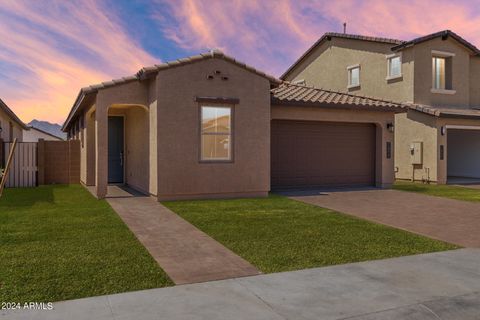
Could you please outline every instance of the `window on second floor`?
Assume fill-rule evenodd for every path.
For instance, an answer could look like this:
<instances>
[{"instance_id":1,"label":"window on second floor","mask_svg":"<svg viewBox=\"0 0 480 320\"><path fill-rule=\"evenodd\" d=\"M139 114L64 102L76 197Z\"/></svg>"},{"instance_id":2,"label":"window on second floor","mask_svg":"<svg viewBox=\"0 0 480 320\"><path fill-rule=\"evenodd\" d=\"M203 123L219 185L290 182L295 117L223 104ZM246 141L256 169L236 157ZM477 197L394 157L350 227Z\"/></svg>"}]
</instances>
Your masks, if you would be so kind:
<instances>
[{"instance_id":1,"label":"window on second floor","mask_svg":"<svg viewBox=\"0 0 480 320\"><path fill-rule=\"evenodd\" d=\"M438 52L432 52L432 92L448 92L454 93L452 86L452 64L453 54Z\"/></svg>"},{"instance_id":2,"label":"window on second floor","mask_svg":"<svg viewBox=\"0 0 480 320\"><path fill-rule=\"evenodd\" d=\"M347 68L348 74L348 84L347 88L351 89L352 88L356 88L360 86L360 65L353 65L355 66L350 66Z\"/></svg>"},{"instance_id":3,"label":"window on second floor","mask_svg":"<svg viewBox=\"0 0 480 320\"><path fill-rule=\"evenodd\" d=\"M402 62L401 55L399 54L395 54L393 55L387 56L387 80L397 78L402 76Z\"/></svg>"}]
</instances>

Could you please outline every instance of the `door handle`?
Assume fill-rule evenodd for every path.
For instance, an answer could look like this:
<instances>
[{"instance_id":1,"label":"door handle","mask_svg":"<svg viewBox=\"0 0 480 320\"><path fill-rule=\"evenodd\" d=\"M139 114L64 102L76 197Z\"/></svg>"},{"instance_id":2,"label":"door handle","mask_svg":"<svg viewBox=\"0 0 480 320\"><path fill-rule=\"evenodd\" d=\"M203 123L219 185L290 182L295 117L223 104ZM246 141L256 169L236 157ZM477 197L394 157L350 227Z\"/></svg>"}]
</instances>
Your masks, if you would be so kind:
<instances>
[{"instance_id":1,"label":"door handle","mask_svg":"<svg viewBox=\"0 0 480 320\"><path fill-rule=\"evenodd\" d=\"M123 166L123 152L120 152L120 165Z\"/></svg>"}]
</instances>

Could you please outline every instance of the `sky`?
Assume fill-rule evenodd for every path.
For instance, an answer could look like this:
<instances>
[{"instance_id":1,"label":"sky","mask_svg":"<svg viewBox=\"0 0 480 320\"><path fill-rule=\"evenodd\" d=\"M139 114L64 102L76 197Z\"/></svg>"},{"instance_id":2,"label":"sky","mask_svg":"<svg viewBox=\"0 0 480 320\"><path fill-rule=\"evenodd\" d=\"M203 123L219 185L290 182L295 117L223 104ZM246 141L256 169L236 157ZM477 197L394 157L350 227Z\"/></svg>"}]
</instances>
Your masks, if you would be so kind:
<instances>
[{"instance_id":1,"label":"sky","mask_svg":"<svg viewBox=\"0 0 480 320\"><path fill-rule=\"evenodd\" d=\"M394 38L405 40L446 29L450 29L480 47L480 0L334 0L98 0L30 0L0 0L0 98L25 122L36 119L62 124L81 87L133 74L143 67L200 53L216 48L237 59L275 76L279 76L326 31L343 32L343 22L347 21L347 33Z\"/></svg>"}]
</instances>

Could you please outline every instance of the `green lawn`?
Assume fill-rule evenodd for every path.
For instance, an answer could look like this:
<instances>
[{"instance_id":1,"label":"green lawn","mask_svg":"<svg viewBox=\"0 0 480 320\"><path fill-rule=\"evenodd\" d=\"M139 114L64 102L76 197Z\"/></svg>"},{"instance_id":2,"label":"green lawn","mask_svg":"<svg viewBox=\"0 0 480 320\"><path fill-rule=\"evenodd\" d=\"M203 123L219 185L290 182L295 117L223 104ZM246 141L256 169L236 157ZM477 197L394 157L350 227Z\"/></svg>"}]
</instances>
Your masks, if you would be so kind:
<instances>
[{"instance_id":1,"label":"green lawn","mask_svg":"<svg viewBox=\"0 0 480 320\"><path fill-rule=\"evenodd\" d=\"M345 215L329 210L295 201L278 195L272 195L268 198L258 199L217 200L163 202L166 206L253 264L263 272L269 273L384 258L445 250L457 248L456 246Z\"/></svg>"},{"instance_id":2,"label":"green lawn","mask_svg":"<svg viewBox=\"0 0 480 320\"><path fill-rule=\"evenodd\" d=\"M454 199L475 202L480 202L480 189L476 189L458 186L429 184L415 183L404 181L397 181L394 186L394 189L403 191L416 192L425 194L433 196L436 196Z\"/></svg>"},{"instance_id":3,"label":"green lawn","mask_svg":"<svg viewBox=\"0 0 480 320\"><path fill-rule=\"evenodd\" d=\"M0 301L24 302L29 301L54 301L173 285L172 282L112 209L107 202L94 199L84 188L78 185L70 186L44 186L36 188L6 189L0 201Z\"/></svg>"}]
</instances>

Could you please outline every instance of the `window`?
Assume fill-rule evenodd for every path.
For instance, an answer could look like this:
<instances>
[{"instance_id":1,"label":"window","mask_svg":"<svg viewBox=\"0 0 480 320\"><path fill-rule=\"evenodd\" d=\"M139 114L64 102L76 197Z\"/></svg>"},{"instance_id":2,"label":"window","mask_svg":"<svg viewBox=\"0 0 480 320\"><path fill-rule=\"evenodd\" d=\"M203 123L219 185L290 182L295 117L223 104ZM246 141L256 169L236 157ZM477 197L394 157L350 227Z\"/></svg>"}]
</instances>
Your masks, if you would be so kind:
<instances>
[{"instance_id":1,"label":"window","mask_svg":"<svg viewBox=\"0 0 480 320\"><path fill-rule=\"evenodd\" d=\"M232 108L228 106L201 106L201 161L228 161L232 160L231 126L232 120Z\"/></svg>"},{"instance_id":2,"label":"window","mask_svg":"<svg viewBox=\"0 0 480 320\"><path fill-rule=\"evenodd\" d=\"M437 93L447 93L452 94L456 92L452 88L452 60L455 54L444 52L436 51L432 51L432 92Z\"/></svg>"},{"instance_id":3,"label":"window","mask_svg":"<svg viewBox=\"0 0 480 320\"><path fill-rule=\"evenodd\" d=\"M358 65L354 65L356 66L351 66L347 68L348 74L348 88L355 88L360 86L360 66Z\"/></svg>"},{"instance_id":4,"label":"window","mask_svg":"<svg viewBox=\"0 0 480 320\"><path fill-rule=\"evenodd\" d=\"M433 88L436 89L446 89L446 87L445 62L446 58L440 57L433 57L432 59L433 81Z\"/></svg>"},{"instance_id":5,"label":"window","mask_svg":"<svg viewBox=\"0 0 480 320\"><path fill-rule=\"evenodd\" d=\"M393 55L387 56L387 70L388 68L387 75L387 80L397 78L402 76L402 62L401 55L395 54L397 55Z\"/></svg>"}]
</instances>

